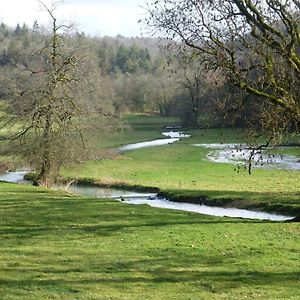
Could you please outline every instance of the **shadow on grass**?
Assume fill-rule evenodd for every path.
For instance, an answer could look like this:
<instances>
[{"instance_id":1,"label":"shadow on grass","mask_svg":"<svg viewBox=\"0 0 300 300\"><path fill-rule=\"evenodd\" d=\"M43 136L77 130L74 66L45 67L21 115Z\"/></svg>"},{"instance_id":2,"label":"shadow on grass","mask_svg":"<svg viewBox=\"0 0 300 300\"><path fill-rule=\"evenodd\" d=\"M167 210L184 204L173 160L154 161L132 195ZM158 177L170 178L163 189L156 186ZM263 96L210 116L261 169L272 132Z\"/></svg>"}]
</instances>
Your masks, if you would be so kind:
<instances>
[{"instance_id":1,"label":"shadow on grass","mask_svg":"<svg viewBox=\"0 0 300 300\"><path fill-rule=\"evenodd\" d=\"M84 292L84 288L96 285L115 287L133 286L141 284L146 290L161 285L168 289L171 288L172 284L182 284L184 286L189 285L208 292L215 293L231 293L233 289L241 288L254 289L265 287L270 289L287 286L291 289L297 291L297 287L300 279L300 272L235 271L194 271L172 270L169 268L162 267L155 269L153 266L153 261L149 260L148 264L143 261L144 271L136 270L133 265L128 265L125 267L119 264L119 268L116 272L108 267L104 271L89 273L84 273L77 269L69 271L73 276L68 277L68 272L64 271L57 272L53 271L45 272L39 278L26 280L18 279L0 279L0 285L4 285L11 289L20 289L25 291L29 289L36 290L49 290L55 289L63 291L78 292ZM48 275L51 277L59 277L59 279L46 279ZM74 274L78 274L79 279L74 279ZM166 261L160 261L161 265L165 265ZM178 261L178 267L183 268ZM166 284L171 284L169 288ZM137 271L139 275L135 275Z\"/></svg>"},{"instance_id":2,"label":"shadow on grass","mask_svg":"<svg viewBox=\"0 0 300 300\"><path fill-rule=\"evenodd\" d=\"M198 234L202 229L210 236L220 230L210 231L214 224L221 224L220 228L229 224L262 224L267 222L206 216L198 214L160 209L155 209L145 205L135 206L107 200L80 198L56 199L54 194L39 196L35 193L27 199L18 194L6 195L8 200L0 203L0 234L3 242L0 255L0 259L12 259L1 266L0 285L12 291L38 291L43 290L49 293L83 293L88 286L98 285L119 288L140 284L149 290L158 285L177 283L192 288L195 284L205 291L216 293L229 292L233 289L243 286L247 287L288 285L290 287L296 287L300 272L263 271L269 269L263 266L258 272L247 263L250 254L253 260L259 259L264 253L250 253L249 249L239 249L237 244L233 254L221 254L212 247L214 251L189 248L184 244L175 245L175 239L169 241L169 230L162 230L159 236L155 237L155 230L169 226L173 231L176 225L179 233L176 239L183 239L187 231L196 229ZM140 244L150 235L154 239L146 242L142 249L134 248L133 234L140 235ZM111 243L105 249L101 249L107 240ZM126 240L124 244L119 239L125 235ZM244 266L249 266L248 270L240 271ZM111 235L111 239L99 238ZM136 230L144 227L148 230ZM258 249L257 245L253 248Z\"/></svg>"},{"instance_id":3,"label":"shadow on grass","mask_svg":"<svg viewBox=\"0 0 300 300\"><path fill-rule=\"evenodd\" d=\"M153 208L146 205L135 206L112 201L76 198L72 200L60 200L23 202L23 199L16 198L9 203L2 203L2 212L5 216L0 222L0 235L10 237L27 238L56 233L60 236L68 232L76 235L83 234L93 234L101 236L109 236L121 230L130 230L134 231L138 228L143 227L153 227L153 229L160 227L186 225L235 224L239 224L270 223L270 221L264 221L222 217L214 217L193 213L171 210Z\"/></svg>"}]
</instances>

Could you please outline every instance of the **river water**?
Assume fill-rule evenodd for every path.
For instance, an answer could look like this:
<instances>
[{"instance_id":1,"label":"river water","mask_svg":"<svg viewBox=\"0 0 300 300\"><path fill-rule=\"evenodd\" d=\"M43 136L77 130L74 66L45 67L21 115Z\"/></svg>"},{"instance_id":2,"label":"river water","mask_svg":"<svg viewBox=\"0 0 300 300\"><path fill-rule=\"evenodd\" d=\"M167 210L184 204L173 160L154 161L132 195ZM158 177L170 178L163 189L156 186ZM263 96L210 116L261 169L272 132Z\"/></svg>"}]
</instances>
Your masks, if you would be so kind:
<instances>
[{"instance_id":1,"label":"river water","mask_svg":"<svg viewBox=\"0 0 300 300\"><path fill-rule=\"evenodd\" d=\"M76 185L74 184L67 187L68 192L84 196L89 197L114 199L128 204L137 205L145 204L153 207L185 211L221 217L229 217L253 219L277 221L283 221L292 219L294 217L247 210L243 209L212 207L204 205L185 203L174 202L164 198L160 198L154 193L143 193L125 190L102 188L96 186L84 185ZM9 172L0 176L0 181L4 181L16 183L22 183L24 182L23 178L27 171L18 171L14 172ZM56 186L55 189L66 189L66 186Z\"/></svg>"},{"instance_id":2,"label":"river water","mask_svg":"<svg viewBox=\"0 0 300 300\"><path fill-rule=\"evenodd\" d=\"M207 156L208 160L218 163L228 163L246 166L252 150L248 149L246 144L221 144L213 143L211 144L193 144L193 146L206 148L210 150ZM267 149L262 151L256 151L252 158L252 168L277 169L296 170L300 170L300 158L295 156L287 155L269 154ZM125 145L117 149L121 152L124 152L143 148L159 146L170 144L180 140L182 138L187 138L191 136L181 131L168 131L161 134L167 138ZM277 148L283 148L282 146Z\"/></svg>"},{"instance_id":3,"label":"river water","mask_svg":"<svg viewBox=\"0 0 300 300\"><path fill-rule=\"evenodd\" d=\"M184 133L185 132L175 131L168 131L166 132L162 132L162 135L169 138L166 138L149 141L131 144L125 145L117 149L121 152L122 152L139 149L148 147L152 147L165 145L174 143L174 142L178 141L182 138L187 138L191 136Z\"/></svg>"},{"instance_id":4,"label":"river water","mask_svg":"<svg viewBox=\"0 0 300 300\"><path fill-rule=\"evenodd\" d=\"M151 141L143 142L136 143L132 144L125 145L119 148L117 149L122 152L124 151L135 150L148 147L162 146L163 145L171 144L179 140L179 138L166 138L164 139L159 139Z\"/></svg>"},{"instance_id":5,"label":"river water","mask_svg":"<svg viewBox=\"0 0 300 300\"><path fill-rule=\"evenodd\" d=\"M135 205L145 204L153 207L170 209L186 211L215 216L243 218L278 221L285 221L293 218L293 217L241 209L216 207L212 207L204 205L196 204L174 202L164 198L160 198L154 193L143 193L125 190L102 188L96 186L72 184L66 188L66 186L56 186L55 189L63 189L69 192L87 197L104 198L109 198ZM193 145L212 149L208 156L209 159L216 162L238 162L245 161L245 157L249 154L246 150L240 150L246 145L228 144L197 144ZM155 146L165 145L173 143L182 138L187 138L191 136L178 131L168 131L161 134L167 138L144 142L126 145L119 148L120 152ZM24 176L29 170L21 170L23 171L8 172L0 176L0 181L19 183L25 183L29 181L24 180ZM273 158L274 165L285 166L294 169L299 169L299 162L294 159L298 158L286 157L279 161ZM269 157L265 159L271 159Z\"/></svg>"},{"instance_id":6,"label":"river water","mask_svg":"<svg viewBox=\"0 0 300 300\"><path fill-rule=\"evenodd\" d=\"M206 148L210 150L207 156L208 160L219 163L232 163L241 165L246 164L250 156L251 150L247 149L247 145L243 144L194 144L193 146L201 147ZM255 152L252 160L252 165L254 168L275 169L300 170L300 158L295 156L288 155L270 154L267 150L261 151L263 152L257 151ZM277 147L282 149L283 147Z\"/></svg>"},{"instance_id":7,"label":"river water","mask_svg":"<svg viewBox=\"0 0 300 300\"><path fill-rule=\"evenodd\" d=\"M0 175L0 181L2 181L14 183L25 183L29 181L24 180L24 176L30 171L26 170L19 170L21 171L7 172L5 173Z\"/></svg>"}]
</instances>

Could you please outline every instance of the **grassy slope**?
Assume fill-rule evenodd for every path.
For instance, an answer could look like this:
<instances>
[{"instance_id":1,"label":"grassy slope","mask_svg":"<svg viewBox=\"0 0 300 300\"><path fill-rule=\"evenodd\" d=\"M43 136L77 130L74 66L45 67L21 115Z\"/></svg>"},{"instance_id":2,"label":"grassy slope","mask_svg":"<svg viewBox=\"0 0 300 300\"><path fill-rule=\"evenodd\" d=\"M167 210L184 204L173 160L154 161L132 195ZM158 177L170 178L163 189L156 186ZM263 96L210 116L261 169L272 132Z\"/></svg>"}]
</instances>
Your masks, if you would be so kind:
<instances>
[{"instance_id":1,"label":"grassy slope","mask_svg":"<svg viewBox=\"0 0 300 300\"><path fill-rule=\"evenodd\" d=\"M272 170L255 170L251 176L244 172L238 174L234 170L235 166L231 164L212 163L207 160L208 149L190 146L195 143L235 143L244 141L240 133L236 131L226 130L191 130L192 137L171 145L136 150L125 154L114 160L105 160L83 164L66 171L65 176L71 177L88 178L105 183L114 184L137 185L156 187L175 196L182 195L189 197L205 196L211 199L238 199L253 203L260 202L290 206L300 208L299 198L300 194L300 171ZM158 134L163 126L159 126L159 121L149 120L149 127L143 125L143 119L139 118L135 123L136 128L135 137L145 141L143 134L148 137L149 132ZM300 156L299 150L292 151ZM151 128L151 121L157 127ZM126 134L121 141L126 141Z\"/></svg>"},{"instance_id":2,"label":"grassy slope","mask_svg":"<svg viewBox=\"0 0 300 300\"><path fill-rule=\"evenodd\" d=\"M219 299L300 299L299 225L295 223L272 223L213 217L176 211L156 209L145 206L134 206L105 200L81 198L27 186L0 183L0 299L7 299Z\"/></svg>"}]
</instances>

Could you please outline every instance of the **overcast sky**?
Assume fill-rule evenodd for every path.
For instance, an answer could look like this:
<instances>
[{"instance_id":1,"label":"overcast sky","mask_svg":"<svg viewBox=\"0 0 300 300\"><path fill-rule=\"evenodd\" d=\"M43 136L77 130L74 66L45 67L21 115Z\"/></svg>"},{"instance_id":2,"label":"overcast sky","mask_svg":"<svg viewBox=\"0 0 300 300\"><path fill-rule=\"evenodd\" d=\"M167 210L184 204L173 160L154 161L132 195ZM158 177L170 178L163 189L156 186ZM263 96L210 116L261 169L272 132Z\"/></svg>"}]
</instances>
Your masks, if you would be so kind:
<instances>
[{"instance_id":1,"label":"overcast sky","mask_svg":"<svg viewBox=\"0 0 300 300\"><path fill-rule=\"evenodd\" d=\"M141 31L140 26L137 21L145 16L145 10L140 7L145 7L146 0L65 0L63 5L58 6L56 15L61 19L68 21L74 21L77 25L78 31L83 31L91 35L98 35L102 36L106 35L113 36L120 34L127 37L134 36L141 36ZM35 20L44 25L49 24L49 18L47 14L41 10L41 7L37 0L0 0L0 20L6 24L15 27L17 23L21 24L26 23L31 27ZM43 2L50 6L51 0L44 0Z\"/></svg>"}]
</instances>

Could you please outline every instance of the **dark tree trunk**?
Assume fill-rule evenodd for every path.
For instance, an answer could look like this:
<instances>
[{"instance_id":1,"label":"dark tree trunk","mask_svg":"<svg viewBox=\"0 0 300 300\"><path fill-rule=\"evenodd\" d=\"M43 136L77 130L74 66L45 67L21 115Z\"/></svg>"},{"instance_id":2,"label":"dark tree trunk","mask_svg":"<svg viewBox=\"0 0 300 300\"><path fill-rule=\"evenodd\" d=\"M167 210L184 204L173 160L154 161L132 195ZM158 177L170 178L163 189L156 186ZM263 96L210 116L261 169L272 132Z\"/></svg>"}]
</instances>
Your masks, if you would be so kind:
<instances>
[{"instance_id":1,"label":"dark tree trunk","mask_svg":"<svg viewBox=\"0 0 300 300\"><path fill-rule=\"evenodd\" d=\"M38 176L36 180L38 184L39 185L49 186L49 182L51 167L51 156L50 152L51 138L51 111L49 107L49 112L48 112L44 129L43 140L43 149L41 165L40 171Z\"/></svg>"}]
</instances>

